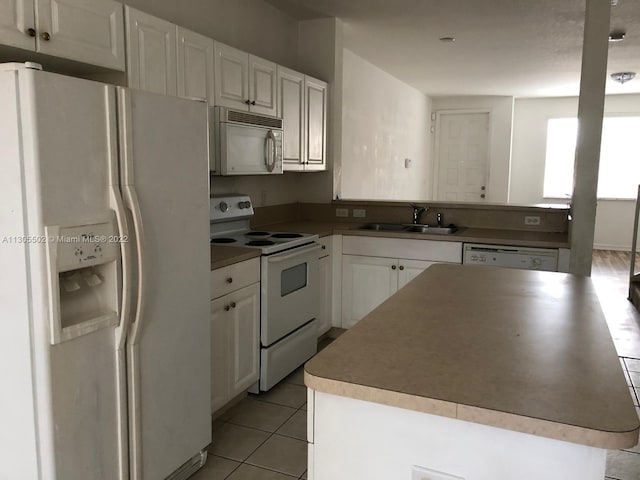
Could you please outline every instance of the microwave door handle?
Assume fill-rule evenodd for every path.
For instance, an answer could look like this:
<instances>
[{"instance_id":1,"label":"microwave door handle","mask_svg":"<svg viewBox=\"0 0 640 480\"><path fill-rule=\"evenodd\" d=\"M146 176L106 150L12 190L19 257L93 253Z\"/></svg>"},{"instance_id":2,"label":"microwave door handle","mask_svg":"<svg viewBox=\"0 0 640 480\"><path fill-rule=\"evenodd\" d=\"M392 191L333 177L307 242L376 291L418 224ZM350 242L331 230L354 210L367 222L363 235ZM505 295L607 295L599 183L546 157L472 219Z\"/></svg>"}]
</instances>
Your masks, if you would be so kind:
<instances>
[{"instance_id":1,"label":"microwave door handle","mask_svg":"<svg viewBox=\"0 0 640 480\"><path fill-rule=\"evenodd\" d=\"M276 145L275 136L271 130L269 130L265 139L264 147L264 151L265 163L268 172L272 172L274 170L276 161L275 159ZM270 151L269 146L269 141L273 142L273 147ZM269 162L269 158L272 153L273 162Z\"/></svg>"}]
</instances>

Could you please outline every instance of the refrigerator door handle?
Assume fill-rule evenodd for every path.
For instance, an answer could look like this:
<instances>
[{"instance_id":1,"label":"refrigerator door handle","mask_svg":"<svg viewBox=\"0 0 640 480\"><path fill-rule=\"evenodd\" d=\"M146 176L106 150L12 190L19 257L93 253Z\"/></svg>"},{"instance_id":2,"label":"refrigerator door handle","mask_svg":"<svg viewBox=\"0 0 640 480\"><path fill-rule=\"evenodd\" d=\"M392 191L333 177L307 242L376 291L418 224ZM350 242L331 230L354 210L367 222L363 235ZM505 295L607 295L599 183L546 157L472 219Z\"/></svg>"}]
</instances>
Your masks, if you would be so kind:
<instances>
[{"instance_id":1,"label":"refrigerator door handle","mask_svg":"<svg viewBox=\"0 0 640 480\"><path fill-rule=\"evenodd\" d=\"M125 200L128 208L131 212L133 221L137 253L138 280L136 308L131 325L129 344L136 345L139 341L144 305L144 295L146 287L145 282L145 275L146 263L144 249L144 231L141 213L138 199L134 185L125 185L123 188Z\"/></svg>"}]
</instances>

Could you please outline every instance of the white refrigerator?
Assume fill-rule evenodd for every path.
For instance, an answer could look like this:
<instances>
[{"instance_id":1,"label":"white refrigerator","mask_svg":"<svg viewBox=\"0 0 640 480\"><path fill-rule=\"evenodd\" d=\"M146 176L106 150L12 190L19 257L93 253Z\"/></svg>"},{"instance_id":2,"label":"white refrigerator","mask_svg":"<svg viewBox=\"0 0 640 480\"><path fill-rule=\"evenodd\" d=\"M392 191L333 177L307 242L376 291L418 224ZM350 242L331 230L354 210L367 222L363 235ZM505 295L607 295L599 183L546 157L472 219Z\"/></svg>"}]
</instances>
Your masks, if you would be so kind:
<instances>
[{"instance_id":1,"label":"white refrigerator","mask_svg":"<svg viewBox=\"0 0 640 480\"><path fill-rule=\"evenodd\" d=\"M211 443L209 296L209 218L208 107L203 103L130 90L13 65L0 66L0 321L0 478L22 480L150 480L187 478L206 461L206 448Z\"/></svg>"}]
</instances>

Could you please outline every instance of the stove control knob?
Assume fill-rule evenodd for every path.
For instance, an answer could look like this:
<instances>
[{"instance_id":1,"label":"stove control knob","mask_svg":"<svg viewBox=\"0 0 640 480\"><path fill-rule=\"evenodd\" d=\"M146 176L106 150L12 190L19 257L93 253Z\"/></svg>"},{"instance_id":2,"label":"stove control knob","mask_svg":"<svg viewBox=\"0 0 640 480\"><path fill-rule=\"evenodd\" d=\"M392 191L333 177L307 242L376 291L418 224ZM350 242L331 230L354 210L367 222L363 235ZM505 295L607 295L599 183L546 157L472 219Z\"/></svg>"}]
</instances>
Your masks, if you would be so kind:
<instances>
[{"instance_id":1,"label":"stove control knob","mask_svg":"<svg viewBox=\"0 0 640 480\"><path fill-rule=\"evenodd\" d=\"M228 208L228 204L226 202L222 201L221 203L220 201L219 207L222 212L227 212L229 207Z\"/></svg>"}]
</instances>

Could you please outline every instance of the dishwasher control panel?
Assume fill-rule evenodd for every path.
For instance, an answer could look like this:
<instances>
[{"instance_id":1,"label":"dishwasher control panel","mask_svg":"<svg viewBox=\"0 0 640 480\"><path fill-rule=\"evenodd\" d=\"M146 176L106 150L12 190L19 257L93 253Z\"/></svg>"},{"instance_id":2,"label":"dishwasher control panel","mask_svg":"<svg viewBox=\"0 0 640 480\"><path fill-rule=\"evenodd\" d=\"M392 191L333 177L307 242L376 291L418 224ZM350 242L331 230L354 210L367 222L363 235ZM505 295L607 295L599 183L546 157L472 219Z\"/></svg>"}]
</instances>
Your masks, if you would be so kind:
<instances>
[{"instance_id":1,"label":"dishwasher control panel","mask_svg":"<svg viewBox=\"0 0 640 480\"><path fill-rule=\"evenodd\" d=\"M558 249L550 249L522 247L465 243L463 249L463 264L485 265L509 268L516 268L530 270L553 271L557 271L558 261Z\"/></svg>"}]
</instances>

